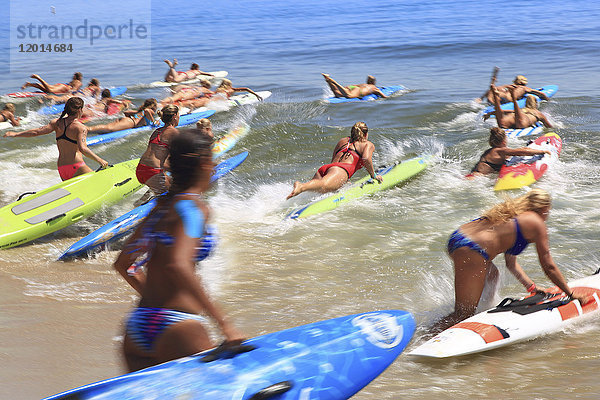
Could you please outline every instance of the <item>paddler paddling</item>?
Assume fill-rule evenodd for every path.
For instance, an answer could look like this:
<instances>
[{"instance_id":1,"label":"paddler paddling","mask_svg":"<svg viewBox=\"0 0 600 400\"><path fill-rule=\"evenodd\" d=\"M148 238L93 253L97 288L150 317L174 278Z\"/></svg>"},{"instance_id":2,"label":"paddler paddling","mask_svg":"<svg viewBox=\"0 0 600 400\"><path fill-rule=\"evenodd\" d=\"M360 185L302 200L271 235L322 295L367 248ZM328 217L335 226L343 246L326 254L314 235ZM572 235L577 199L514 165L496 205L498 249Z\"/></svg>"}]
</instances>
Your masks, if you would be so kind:
<instances>
[{"instance_id":1,"label":"paddler paddling","mask_svg":"<svg viewBox=\"0 0 600 400\"><path fill-rule=\"evenodd\" d=\"M329 74L321 73L336 98L360 98L372 94L384 98L388 97L376 86L376 81L375 77L368 75L366 79L366 83L346 86L343 86L331 78Z\"/></svg>"},{"instance_id":2,"label":"paddler paddling","mask_svg":"<svg viewBox=\"0 0 600 400\"><path fill-rule=\"evenodd\" d=\"M82 84L82 79L83 75L79 72L75 72L73 76L71 81L67 84L63 83L53 84L49 84L36 74L31 75L30 77L39 81L41 83L35 83L27 82L20 88L24 89L28 87L33 87L42 91L49 94L61 94L72 93L77 91L81 88Z\"/></svg>"},{"instance_id":3,"label":"paddler paddling","mask_svg":"<svg viewBox=\"0 0 600 400\"><path fill-rule=\"evenodd\" d=\"M199 76L199 75L203 75L211 77L215 75L199 70L199 65L195 63L192 63L190 69L184 72L182 71L176 71L175 67L178 63L177 59L173 59L173 63L167 59L163 60L170 67L164 78L165 82L172 82L176 83L185 81L193 79Z\"/></svg>"},{"instance_id":4,"label":"paddler paddling","mask_svg":"<svg viewBox=\"0 0 600 400\"><path fill-rule=\"evenodd\" d=\"M529 147L515 148L511 148L507 147L507 140L505 131L497 127L490 128L489 145L492 146L482 154L479 160L473 168L467 178L471 178L475 176L491 174L495 172L499 172L508 157L515 156L528 156L542 154L552 154L549 150L534 149Z\"/></svg>"},{"instance_id":5,"label":"paddler paddling","mask_svg":"<svg viewBox=\"0 0 600 400\"><path fill-rule=\"evenodd\" d=\"M515 95L513 98L514 111L510 110L503 110L500 103L498 90L493 84L490 87L494 97L495 116L499 127L507 129L521 129L531 127L535 125L539 121L546 127L551 128L552 126L547 117L538 110L537 99L531 95L527 96L526 101L526 106L522 110L519 106ZM513 93L517 90L513 85L509 89L509 93ZM484 116L484 121L489 115Z\"/></svg>"},{"instance_id":6,"label":"paddler paddling","mask_svg":"<svg viewBox=\"0 0 600 400\"><path fill-rule=\"evenodd\" d=\"M374 180L382 182L383 178L375 173L372 161L372 155L375 149L374 144L368 140L368 128L365 122L358 122L351 128L351 136L340 139L336 145L333 154L331 163L321 167L310 181L303 183L297 181L294 183L292 192L286 197L288 199L306 191L330 192L338 189L351 178L355 172L363 166Z\"/></svg>"},{"instance_id":7,"label":"paddler paddling","mask_svg":"<svg viewBox=\"0 0 600 400\"><path fill-rule=\"evenodd\" d=\"M531 94L535 95L544 100L549 100L548 96L543 92L526 86L528 82L527 78L522 75L517 75L512 84L496 86L501 103L508 103L516 99L520 99L526 95ZM490 104L494 104L494 95L491 88L481 97L487 99ZM491 85L495 85L496 79L495 74L492 78ZM510 89L511 87L515 89L511 93Z\"/></svg>"}]
</instances>

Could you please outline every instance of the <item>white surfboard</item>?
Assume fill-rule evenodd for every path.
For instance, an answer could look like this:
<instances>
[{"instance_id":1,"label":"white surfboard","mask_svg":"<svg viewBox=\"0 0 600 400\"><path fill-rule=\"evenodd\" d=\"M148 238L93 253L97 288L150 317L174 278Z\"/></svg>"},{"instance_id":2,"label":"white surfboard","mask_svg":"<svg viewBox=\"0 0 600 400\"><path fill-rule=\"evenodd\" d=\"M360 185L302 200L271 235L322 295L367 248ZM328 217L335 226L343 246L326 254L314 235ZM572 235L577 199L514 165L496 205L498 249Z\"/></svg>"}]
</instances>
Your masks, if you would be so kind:
<instances>
[{"instance_id":1,"label":"white surfboard","mask_svg":"<svg viewBox=\"0 0 600 400\"><path fill-rule=\"evenodd\" d=\"M212 84L216 80L221 80L228 75L228 71L213 71L211 72L207 72L215 76L200 75L192 79L180 82L175 82L155 81L149 84L154 87L168 87L178 85L183 85L197 83L204 79L208 79Z\"/></svg>"},{"instance_id":2,"label":"white surfboard","mask_svg":"<svg viewBox=\"0 0 600 400\"><path fill-rule=\"evenodd\" d=\"M481 352L528 340L546 334L559 331L569 324L583 319L594 314L598 315L600 300L600 275L598 271L593 275L569 282L569 287L579 294L589 295L589 302L583 305L577 300L570 300L557 286L545 291L550 295L531 295L519 300L505 299L497 307L475 315L445 330L407 354L413 356L433 358L445 358L459 356Z\"/></svg>"},{"instance_id":3,"label":"white surfboard","mask_svg":"<svg viewBox=\"0 0 600 400\"><path fill-rule=\"evenodd\" d=\"M235 106L256 104L260 102L257 97L250 93L244 93L244 94L232 96L228 99L224 98L220 99L215 95L207 105L190 111L188 107L183 107L179 110L181 114L201 112L208 110L213 110L217 112L222 111L226 111ZM255 92L264 100L271 96L272 92L268 91Z\"/></svg>"}]
</instances>

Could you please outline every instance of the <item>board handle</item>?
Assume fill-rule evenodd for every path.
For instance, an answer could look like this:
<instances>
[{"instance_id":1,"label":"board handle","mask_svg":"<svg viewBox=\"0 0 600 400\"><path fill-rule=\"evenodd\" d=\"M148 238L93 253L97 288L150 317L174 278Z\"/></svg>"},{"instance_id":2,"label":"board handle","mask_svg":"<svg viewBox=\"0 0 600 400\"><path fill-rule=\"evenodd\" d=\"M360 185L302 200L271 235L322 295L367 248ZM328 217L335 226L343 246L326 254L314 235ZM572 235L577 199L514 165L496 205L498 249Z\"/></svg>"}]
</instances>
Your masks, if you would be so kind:
<instances>
[{"instance_id":1,"label":"board handle","mask_svg":"<svg viewBox=\"0 0 600 400\"><path fill-rule=\"evenodd\" d=\"M293 386L293 382L287 380L272 385L267 387L263 389L251 396L248 400L261 400L268 399L273 397L284 393L290 390Z\"/></svg>"},{"instance_id":2,"label":"board handle","mask_svg":"<svg viewBox=\"0 0 600 400\"><path fill-rule=\"evenodd\" d=\"M206 363L222 359L232 358L239 354L248 352L257 348L252 345L245 345L241 344L237 345L231 345L224 342L213 350L208 353L200 359L200 361Z\"/></svg>"},{"instance_id":3,"label":"board handle","mask_svg":"<svg viewBox=\"0 0 600 400\"><path fill-rule=\"evenodd\" d=\"M34 194L37 192L25 192L20 195L19 196L16 201L17 201L21 200L24 196Z\"/></svg>"}]
</instances>

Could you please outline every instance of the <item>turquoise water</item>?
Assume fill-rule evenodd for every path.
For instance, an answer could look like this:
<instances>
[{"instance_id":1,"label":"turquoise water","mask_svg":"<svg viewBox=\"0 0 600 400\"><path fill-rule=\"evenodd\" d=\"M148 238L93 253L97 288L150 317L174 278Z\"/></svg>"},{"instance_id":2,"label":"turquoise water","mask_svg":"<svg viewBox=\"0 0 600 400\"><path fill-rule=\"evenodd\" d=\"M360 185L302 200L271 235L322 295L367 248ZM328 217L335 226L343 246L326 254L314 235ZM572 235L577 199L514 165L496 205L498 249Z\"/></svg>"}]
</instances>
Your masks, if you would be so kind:
<instances>
[{"instance_id":1,"label":"turquoise water","mask_svg":"<svg viewBox=\"0 0 600 400\"><path fill-rule=\"evenodd\" d=\"M251 155L233 174L223 178L208 196L221 237L218 253L201 264L200 273L212 295L249 337L327 318L371 310L397 308L413 312L419 325L413 344L417 344L427 325L453 307L452 267L443 247L450 232L502 198L492 191L493 179L462 180L486 146L491 121L482 122L478 114L482 107L471 100L485 92L493 66L500 66L499 83L509 83L518 73L527 76L531 87L555 84L561 88L551 101L542 105L565 142L560 159L536 186L550 191L555 202L548 225L552 255L568 280L592 273L600 265L599 227L600 174L599 43L600 6L593 2L495 2L488 1L416 2L305 1L300 4L268 1L180 2L175 4L151 2L151 50L105 44L49 62L12 60L12 70L0 79L0 93L15 92L31 73L38 73L51 82L64 82L76 69L108 86L130 86L127 96L138 105L147 97L166 97L167 90L147 87L147 83L162 78L167 69L162 59L177 57L183 68L196 61L204 71L227 70L235 85L274 92L265 103L215 114L212 118L217 135L244 119L252 129L229 154L247 150ZM0 252L0 286L3 290L1 315L5 328L0 335L11 368L0 370L0 384L14 398L35 398L119 374L123 368L118 354L121 320L136 298L111 268L119 246L92 258L65 263L54 261L71 243L132 208L133 198L76 225L28 245ZM597 318L591 322L542 339L483 355L442 363L422 364L402 356L380 377L355 397L362 399L438 399L462 394L476 398L530 398L595 397L600 387L591 371L597 364ZM422 154L433 154L435 162L424 174L402 186L304 221L283 221L284 215L318 196L307 193L285 202L294 180L307 180L330 157L333 146L359 119L367 122L376 149L375 164L387 164ZM51 136L28 139L0 139L0 205L9 204L19 193L46 187L59 181L55 167L57 152ZM363 103L328 105L321 100L328 95L321 71L347 85L362 82L368 73L376 76L380 85L404 85L410 90L388 100ZM112 163L136 157L146 148L147 134L93 149ZM550 285L530 248L519 259L529 275L541 286ZM522 287L504 270L498 298L522 294ZM18 114L30 110L33 127L47 121L33 112L39 105L34 101L18 102ZM75 15L94 18L94 8L75 10ZM99 22L113 22L102 8L96 13ZM67 0L53 2L59 12ZM513 147L526 143L524 139L509 142ZM566 381L564 371L578 371ZM142 10L148 2L131 3Z\"/></svg>"}]
</instances>

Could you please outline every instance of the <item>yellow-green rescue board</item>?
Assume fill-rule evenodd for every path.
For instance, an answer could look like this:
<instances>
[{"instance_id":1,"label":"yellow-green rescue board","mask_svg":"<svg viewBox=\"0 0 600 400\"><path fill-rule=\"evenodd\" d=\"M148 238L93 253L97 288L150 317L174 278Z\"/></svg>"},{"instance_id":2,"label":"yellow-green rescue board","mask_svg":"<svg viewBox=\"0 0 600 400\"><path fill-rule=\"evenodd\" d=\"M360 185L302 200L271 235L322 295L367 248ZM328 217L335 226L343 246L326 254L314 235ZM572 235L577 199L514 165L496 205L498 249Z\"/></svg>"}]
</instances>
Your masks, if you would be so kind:
<instances>
[{"instance_id":1,"label":"yellow-green rescue board","mask_svg":"<svg viewBox=\"0 0 600 400\"><path fill-rule=\"evenodd\" d=\"M0 208L0 249L5 249L23 244L66 227L93 214L103 206L114 204L138 190L143 186L136 178L135 171L139 158L125 162L120 163L97 172L92 172L78 176L31 195L25 197L15 202Z\"/></svg>"},{"instance_id":2,"label":"yellow-green rescue board","mask_svg":"<svg viewBox=\"0 0 600 400\"><path fill-rule=\"evenodd\" d=\"M368 176L358 181L347 189L339 191L332 195L320 200L311 203L290 213L288 217L294 219L307 217L337 208L341 204L346 203L360 197L384 190L397 185L423 171L429 162L430 157L417 157L406 161L376 170L376 174L381 175L383 180L382 184Z\"/></svg>"}]
</instances>

